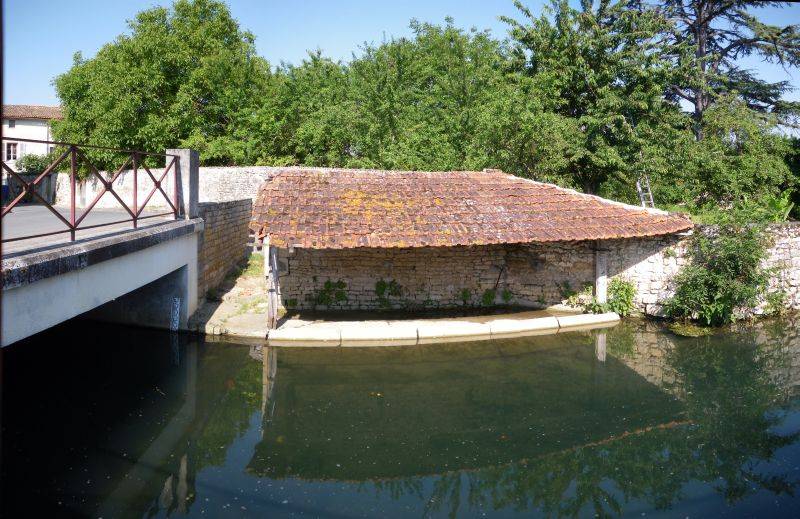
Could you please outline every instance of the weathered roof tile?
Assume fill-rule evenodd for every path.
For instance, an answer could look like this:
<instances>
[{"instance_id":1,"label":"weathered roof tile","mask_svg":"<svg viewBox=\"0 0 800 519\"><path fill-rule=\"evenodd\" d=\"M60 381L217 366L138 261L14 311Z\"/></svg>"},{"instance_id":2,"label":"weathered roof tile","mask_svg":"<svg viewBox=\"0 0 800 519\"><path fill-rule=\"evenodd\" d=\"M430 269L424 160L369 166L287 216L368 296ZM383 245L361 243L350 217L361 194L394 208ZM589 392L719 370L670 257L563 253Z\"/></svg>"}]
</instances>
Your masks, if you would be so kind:
<instances>
[{"instance_id":1,"label":"weathered roof tile","mask_svg":"<svg viewBox=\"0 0 800 519\"><path fill-rule=\"evenodd\" d=\"M331 249L363 247L419 247L607 239L660 235L688 230L693 226L689 219L681 215L623 204L551 185L515 177L496 170L483 171L422 172L310 168L288 168L277 173L261 187L254 207L251 228L260 236L269 235L274 246Z\"/></svg>"}]
</instances>

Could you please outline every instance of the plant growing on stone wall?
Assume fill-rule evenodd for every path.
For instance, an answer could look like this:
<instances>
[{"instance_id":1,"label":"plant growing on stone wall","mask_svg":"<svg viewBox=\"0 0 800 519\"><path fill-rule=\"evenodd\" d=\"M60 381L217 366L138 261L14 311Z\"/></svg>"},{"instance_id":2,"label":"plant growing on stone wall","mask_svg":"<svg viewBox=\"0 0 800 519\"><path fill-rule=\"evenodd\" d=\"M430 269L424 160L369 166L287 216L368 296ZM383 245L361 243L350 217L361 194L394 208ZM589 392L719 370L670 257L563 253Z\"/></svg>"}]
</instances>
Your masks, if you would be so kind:
<instances>
[{"instance_id":1,"label":"plant growing on stone wall","mask_svg":"<svg viewBox=\"0 0 800 519\"><path fill-rule=\"evenodd\" d=\"M501 294L501 298L504 304L508 305L512 300L513 299L513 295L511 291L507 289L504 289Z\"/></svg>"},{"instance_id":2,"label":"plant growing on stone wall","mask_svg":"<svg viewBox=\"0 0 800 519\"><path fill-rule=\"evenodd\" d=\"M495 300L496 296L496 289L485 289L481 297L481 302L483 306L490 306L494 305Z\"/></svg>"},{"instance_id":3,"label":"plant growing on stone wall","mask_svg":"<svg viewBox=\"0 0 800 519\"><path fill-rule=\"evenodd\" d=\"M629 315L634 309L634 298L636 291L635 286L629 281L617 278L613 278L609 284L607 302L601 304L593 295L589 300L584 302L582 306L584 311L590 313L597 313L614 312L623 317Z\"/></svg>"},{"instance_id":4,"label":"plant growing on stone wall","mask_svg":"<svg viewBox=\"0 0 800 519\"><path fill-rule=\"evenodd\" d=\"M732 322L744 315L742 310L752 308L765 293L770 275L770 270L763 267L762 262L766 257L769 241L762 225L748 224L746 219L734 212L722 220L714 229L694 232L689 252L690 263L677 275L675 295L664 304L667 314L673 318L698 321L708 326L717 326Z\"/></svg>"},{"instance_id":5,"label":"plant growing on stone wall","mask_svg":"<svg viewBox=\"0 0 800 519\"><path fill-rule=\"evenodd\" d=\"M632 282L618 278L612 278L609 284L608 291L608 309L623 317L627 316L633 312L634 308L634 299L636 292L636 288Z\"/></svg>"},{"instance_id":6,"label":"plant growing on stone wall","mask_svg":"<svg viewBox=\"0 0 800 519\"><path fill-rule=\"evenodd\" d=\"M387 282L382 278L376 282L375 291L379 305L383 308L387 308L391 306L390 297L400 297L402 294L402 286L397 283L393 278Z\"/></svg>"},{"instance_id":7,"label":"plant growing on stone wall","mask_svg":"<svg viewBox=\"0 0 800 519\"><path fill-rule=\"evenodd\" d=\"M318 292L314 300L315 304L329 307L336 303L347 301L347 295L345 291L346 285L341 279L334 282L329 279L325 281L324 285Z\"/></svg>"},{"instance_id":8,"label":"plant growing on stone wall","mask_svg":"<svg viewBox=\"0 0 800 519\"><path fill-rule=\"evenodd\" d=\"M569 281L565 281L556 283L557 286L562 299L563 300L569 299L571 297L576 295L577 293L572 287Z\"/></svg>"},{"instance_id":9,"label":"plant growing on stone wall","mask_svg":"<svg viewBox=\"0 0 800 519\"><path fill-rule=\"evenodd\" d=\"M764 311L765 315L783 315L786 311L788 294L783 290L776 290L766 294L764 299L766 304Z\"/></svg>"},{"instance_id":10,"label":"plant growing on stone wall","mask_svg":"<svg viewBox=\"0 0 800 519\"><path fill-rule=\"evenodd\" d=\"M590 283L585 283L580 292L571 291L573 292L563 301L568 306L576 308L584 306L592 302L594 286ZM570 284L566 283L567 287Z\"/></svg>"},{"instance_id":11,"label":"plant growing on stone wall","mask_svg":"<svg viewBox=\"0 0 800 519\"><path fill-rule=\"evenodd\" d=\"M469 305L472 299L472 295L471 291L467 288L463 288L460 293L459 296L464 306L465 306Z\"/></svg>"}]
</instances>

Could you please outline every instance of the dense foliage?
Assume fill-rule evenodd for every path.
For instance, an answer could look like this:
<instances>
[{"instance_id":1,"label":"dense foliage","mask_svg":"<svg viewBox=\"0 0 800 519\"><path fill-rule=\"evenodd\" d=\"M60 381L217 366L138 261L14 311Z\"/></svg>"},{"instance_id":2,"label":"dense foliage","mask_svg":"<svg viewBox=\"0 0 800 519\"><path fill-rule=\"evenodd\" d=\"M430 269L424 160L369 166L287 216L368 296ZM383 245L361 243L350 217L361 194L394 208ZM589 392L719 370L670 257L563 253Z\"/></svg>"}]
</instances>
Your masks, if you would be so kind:
<instances>
[{"instance_id":1,"label":"dense foliage","mask_svg":"<svg viewBox=\"0 0 800 519\"><path fill-rule=\"evenodd\" d=\"M676 292L666 305L666 311L671 317L696 320L706 325L717 326L735 321L744 309L754 307L765 294L768 285L769 271L762 266L768 244L760 226L747 223L751 218L734 214L715 226L694 234L690 251L691 264L683 268L676 278Z\"/></svg>"},{"instance_id":2,"label":"dense foliage","mask_svg":"<svg viewBox=\"0 0 800 519\"><path fill-rule=\"evenodd\" d=\"M43 172L55 159L50 155L26 154L16 161L16 166L18 170L27 174L38 174Z\"/></svg>"},{"instance_id":3,"label":"dense foliage","mask_svg":"<svg viewBox=\"0 0 800 519\"><path fill-rule=\"evenodd\" d=\"M128 31L87 60L77 55L72 69L54 79L66 118L53 129L60 140L147 150L192 146L200 151L204 165L306 165L440 170L494 168L628 201L637 202L635 182L644 172L650 175L657 204L700 215L744 203L784 212L791 197L797 200L798 142L778 129L789 121L795 106L781 99L789 84L768 84L736 66L737 57L754 53L792 67L798 64L796 28L771 28L747 13L748 2L725 2L726 8L700 12L714 2L583 1L578 9L561 0L536 14L519 3L520 19L508 19L509 38L501 40L486 31L458 29L450 18L442 25L411 21L412 36L364 45L348 63L334 62L317 50L301 63L272 66L256 55L253 35L241 29L224 4L215 0L177 0L172 8L157 7L137 14ZM104 166L118 166L111 155L94 151L92 158ZM718 25L734 19L736 32L721 32ZM693 113L685 113L679 99L688 99L696 105Z\"/></svg>"}]
</instances>

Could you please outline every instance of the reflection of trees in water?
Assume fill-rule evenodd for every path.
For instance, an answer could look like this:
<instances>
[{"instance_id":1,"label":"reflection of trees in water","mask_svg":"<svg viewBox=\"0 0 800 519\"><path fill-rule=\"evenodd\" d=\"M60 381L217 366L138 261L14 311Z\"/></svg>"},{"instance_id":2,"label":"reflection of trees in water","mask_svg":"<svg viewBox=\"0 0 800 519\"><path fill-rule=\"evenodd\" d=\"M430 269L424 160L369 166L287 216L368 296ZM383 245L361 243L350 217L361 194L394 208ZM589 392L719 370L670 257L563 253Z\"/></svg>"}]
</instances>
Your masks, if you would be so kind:
<instances>
[{"instance_id":1,"label":"reflection of trees in water","mask_svg":"<svg viewBox=\"0 0 800 519\"><path fill-rule=\"evenodd\" d=\"M782 435L775 432L782 420L787 399L786 386L792 383L792 361L796 358L800 343L789 324L765 323L728 334L696 339L679 338L659 332L653 325L626 325L607 332L608 363L622 361L638 371L640 362L647 370L657 365L662 372L641 374L680 399L680 414L666 417L662 424L631 426L627 431L581 445L572 445L566 440L563 450L500 465L468 470L454 470L436 475L362 481L357 488L398 499L411 497L424 502L425 515L445 513L456 517L466 506L473 510L511 509L521 512L536 510L549 515L574 516L589 512L602 516L619 514L631 500L642 500L659 509L668 509L681 499L687 482L698 481L710 484L731 504L760 489L777 494L794 492L798 482L787 475L760 470L764 463L773 459L777 450L797 441L797 434ZM248 357L243 350L216 346L206 351L198 373L198 413L187 441L154 494L151 512L180 511L179 502L188 498L186 506L194 499L194 477L204 466L223 465L228 447L248 430L253 413L262 405L262 373L265 368ZM563 361L584 362L585 357L568 358ZM177 486L182 480L188 482L188 490ZM304 476L299 464L297 477ZM624 411L618 417L631 417Z\"/></svg>"},{"instance_id":2,"label":"reflection of trees in water","mask_svg":"<svg viewBox=\"0 0 800 519\"><path fill-rule=\"evenodd\" d=\"M727 341L711 337L700 338L692 343L678 345L670 355L669 362L679 374L688 416L693 422L688 438L691 445L695 445L693 456L696 460L697 472L693 477L705 481L722 480L717 486L728 502L735 502L751 492L754 486L778 493L791 491L797 485L797 481L789 481L786 475L764 478L756 470L757 462L771 460L778 449L796 442L798 433L785 436L773 432L773 428L781 423L784 414L773 412L785 402L783 389L776 383L774 376L788 361L786 348L780 341L756 341L762 329L754 327L748 331L726 336Z\"/></svg>"},{"instance_id":3,"label":"reflection of trees in water","mask_svg":"<svg viewBox=\"0 0 800 519\"><path fill-rule=\"evenodd\" d=\"M776 373L782 373L799 347L796 335L787 340L786 324L772 322L720 336L692 339L678 338L665 353L665 368L675 373L676 381L664 389L680 395L684 406L684 420L636 431L607 440L501 466L468 471L455 471L433 477L429 493L421 492L423 478L406 478L375 483L378 492L386 491L393 497L409 494L418 495L426 501L426 513L447 510L454 518L465 501L472 508L513 509L519 511L536 509L549 515L575 516L587 509L600 516L620 514L624 504L632 500L644 500L659 509L668 509L681 498L686 482L697 481L710 484L730 505L757 491L793 494L799 482L787 474L768 474L759 470L763 463L772 461L777 450L798 441L798 433L783 435L774 431L786 415L780 409L786 402L785 389ZM609 340L609 346L619 344L618 352L631 353L629 328L621 341Z\"/></svg>"},{"instance_id":4,"label":"reflection of trees in water","mask_svg":"<svg viewBox=\"0 0 800 519\"><path fill-rule=\"evenodd\" d=\"M209 415L198 435L193 449L198 471L207 466L219 466L224 464L227 447L248 430L253 413L259 410L261 405L261 365L244 356L243 365L233 374L224 379L224 390L220 391L215 399L207 402Z\"/></svg>"}]
</instances>

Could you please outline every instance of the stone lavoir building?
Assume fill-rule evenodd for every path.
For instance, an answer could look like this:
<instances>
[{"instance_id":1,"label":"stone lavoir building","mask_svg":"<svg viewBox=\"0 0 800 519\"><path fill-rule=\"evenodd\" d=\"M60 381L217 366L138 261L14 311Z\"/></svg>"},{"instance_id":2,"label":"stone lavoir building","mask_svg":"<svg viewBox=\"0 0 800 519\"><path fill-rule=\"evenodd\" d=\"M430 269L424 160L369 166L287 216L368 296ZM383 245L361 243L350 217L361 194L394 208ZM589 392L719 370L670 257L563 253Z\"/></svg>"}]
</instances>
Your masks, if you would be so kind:
<instances>
[{"instance_id":1,"label":"stone lavoir building","mask_svg":"<svg viewBox=\"0 0 800 519\"><path fill-rule=\"evenodd\" d=\"M268 261L268 279L281 306L290 309L346 310L421 309L504 304L536 307L560 303L567 292L593 284L599 300L604 300L608 277L621 276L637 284L637 302L643 310L655 304L679 264L679 255L668 252L693 225L687 217L653 209L631 206L547 184L524 179L497 171L416 172L339 169L286 168L273 176L261 188L254 206L251 228L265 242ZM653 269L655 261L665 268Z\"/></svg>"}]
</instances>

